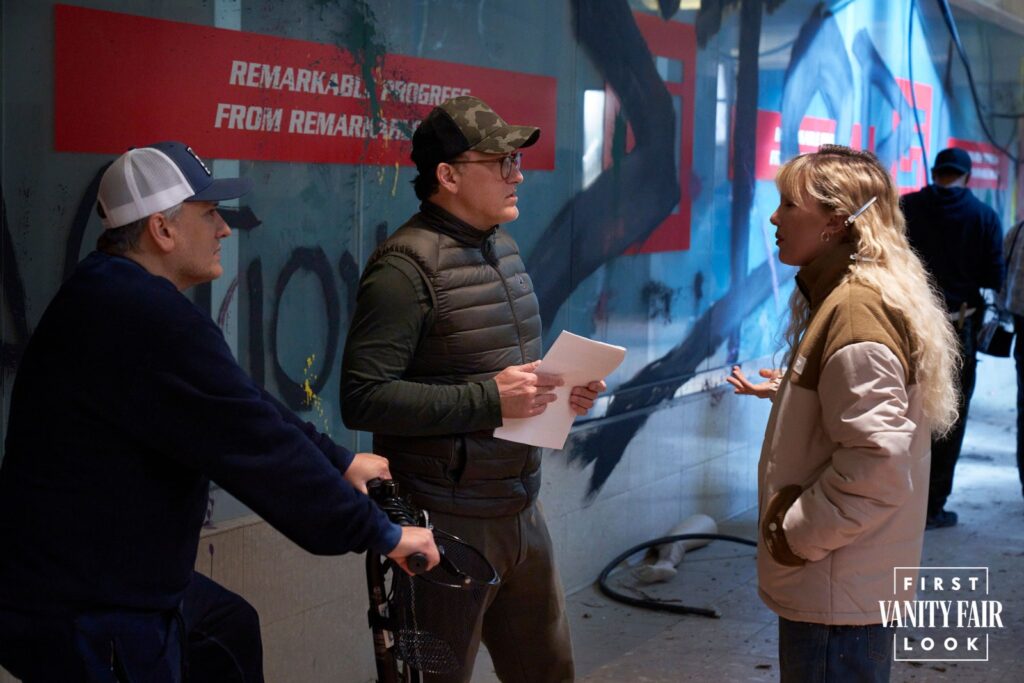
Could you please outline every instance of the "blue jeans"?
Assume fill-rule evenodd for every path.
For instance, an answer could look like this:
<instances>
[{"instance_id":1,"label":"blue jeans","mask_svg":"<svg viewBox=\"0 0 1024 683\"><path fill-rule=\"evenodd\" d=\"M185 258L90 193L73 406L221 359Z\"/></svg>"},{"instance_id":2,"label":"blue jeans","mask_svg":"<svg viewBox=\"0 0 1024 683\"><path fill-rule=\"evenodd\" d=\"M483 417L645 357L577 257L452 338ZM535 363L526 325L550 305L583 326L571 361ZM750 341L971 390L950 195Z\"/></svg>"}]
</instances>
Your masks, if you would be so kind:
<instances>
[{"instance_id":1,"label":"blue jeans","mask_svg":"<svg viewBox=\"0 0 1024 683\"><path fill-rule=\"evenodd\" d=\"M886 683L889 679L892 657L892 632L880 625L840 626L792 621L779 617L779 652L781 683Z\"/></svg>"}]
</instances>

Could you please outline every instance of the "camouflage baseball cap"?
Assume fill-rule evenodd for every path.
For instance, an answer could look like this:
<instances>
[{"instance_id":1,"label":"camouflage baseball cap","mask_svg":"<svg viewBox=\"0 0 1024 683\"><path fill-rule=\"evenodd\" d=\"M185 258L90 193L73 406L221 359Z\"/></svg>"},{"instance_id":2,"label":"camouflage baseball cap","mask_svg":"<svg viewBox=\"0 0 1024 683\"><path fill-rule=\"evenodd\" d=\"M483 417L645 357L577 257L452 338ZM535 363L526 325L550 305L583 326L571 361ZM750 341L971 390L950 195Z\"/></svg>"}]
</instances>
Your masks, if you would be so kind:
<instances>
[{"instance_id":1,"label":"camouflage baseball cap","mask_svg":"<svg viewBox=\"0 0 1024 683\"><path fill-rule=\"evenodd\" d=\"M541 134L538 127L509 125L482 100L471 96L460 96L448 100L433 109L417 128L413 136L412 160L419 167L429 167L454 158L465 151L472 150L487 153L508 153L534 144Z\"/></svg>"}]
</instances>

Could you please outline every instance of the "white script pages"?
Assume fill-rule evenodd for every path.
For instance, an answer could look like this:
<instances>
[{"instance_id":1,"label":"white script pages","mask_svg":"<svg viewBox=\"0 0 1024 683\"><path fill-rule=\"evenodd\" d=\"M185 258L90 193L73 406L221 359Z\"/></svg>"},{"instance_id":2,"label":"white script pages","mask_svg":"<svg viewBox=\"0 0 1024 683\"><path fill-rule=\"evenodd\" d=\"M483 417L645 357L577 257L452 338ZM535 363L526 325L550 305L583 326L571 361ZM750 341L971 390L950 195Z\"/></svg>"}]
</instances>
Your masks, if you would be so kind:
<instances>
[{"instance_id":1,"label":"white script pages","mask_svg":"<svg viewBox=\"0 0 1024 683\"><path fill-rule=\"evenodd\" d=\"M535 372L544 374L561 376L565 383L555 389L556 400L548 405L545 411L539 415L527 418L505 418L502 426L494 430L494 437L535 446L556 449L563 448L576 415L570 407L569 396L572 388L605 378L619 366L627 352L625 348L588 339L563 330L542 360Z\"/></svg>"}]
</instances>

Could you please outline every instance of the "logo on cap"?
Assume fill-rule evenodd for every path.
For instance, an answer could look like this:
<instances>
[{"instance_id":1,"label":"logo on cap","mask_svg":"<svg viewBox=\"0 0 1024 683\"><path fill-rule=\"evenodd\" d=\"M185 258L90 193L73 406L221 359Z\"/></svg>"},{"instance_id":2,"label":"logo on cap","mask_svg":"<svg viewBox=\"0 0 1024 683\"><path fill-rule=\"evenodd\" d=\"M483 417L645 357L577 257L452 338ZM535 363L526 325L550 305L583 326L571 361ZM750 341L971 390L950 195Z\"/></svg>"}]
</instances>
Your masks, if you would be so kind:
<instances>
[{"instance_id":1,"label":"logo on cap","mask_svg":"<svg viewBox=\"0 0 1024 683\"><path fill-rule=\"evenodd\" d=\"M186 147L186 151L197 161L204 170L207 176L213 176L210 170L205 164L202 160L194 151L191 147Z\"/></svg>"}]
</instances>

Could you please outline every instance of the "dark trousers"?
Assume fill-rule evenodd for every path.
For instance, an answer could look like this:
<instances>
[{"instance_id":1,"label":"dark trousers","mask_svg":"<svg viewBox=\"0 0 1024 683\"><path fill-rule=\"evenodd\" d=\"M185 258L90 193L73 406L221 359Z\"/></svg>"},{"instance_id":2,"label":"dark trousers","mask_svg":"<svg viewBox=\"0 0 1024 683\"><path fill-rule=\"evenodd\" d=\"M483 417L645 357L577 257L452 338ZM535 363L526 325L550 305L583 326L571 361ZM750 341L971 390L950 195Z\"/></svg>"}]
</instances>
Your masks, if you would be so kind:
<instances>
[{"instance_id":1,"label":"dark trousers","mask_svg":"<svg viewBox=\"0 0 1024 683\"><path fill-rule=\"evenodd\" d=\"M187 636L188 667L186 683L263 683L263 654L258 613L245 599L196 572L184 599L182 612Z\"/></svg>"},{"instance_id":2,"label":"dark trousers","mask_svg":"<svg viewBox=\"0 0 1024 683\"><path fill-rule=\"evenodd\" d=\"M1016 454L1018 470L1022 489L1022 495L1024 495L1024 344L1021 339L1024 335L1024 316L1013 315L1015 335L1013 352L1016 366L1017 384L1017 443Z\"/></svg>"},{"instance_id":3,"label":"dark trousers","mask_svg":"<svg viewBox=\"0 0 1024 683\"><path fill-rule=\"evenodd\" d=\"M858 626L830 625L791 621L780 617L779 622L780 683L886 683L889 679L892 660L893 635L879 624Z\"/></svg>"},{"instance_id":4,"label":"dark trousers","mask_svg":"<svg viewBox=\"0 0 1024 683\"><path fill-rule=\"evenodd\" d=\"M201 575L195 573L183 599L181 611L149 612L118 609L86 612L74 617L63 618L0 610L0 663L24 683L190 683L263 683L262 650L257 612L244 599ZM186 646L183 654L183 633Z\"/></svg>"},{"instance_id":5,"label":"dark trousers","mask_svg":"<svg viewBox=\"0 0 1024 683\"><path fill-rule=\"evenodd\" d=\"M423 675L425 683L465 683L471 679L475 657L482 639L490 654L498 677L504 683L561 683L574 680L573 653L561 582L554 561L551 541L539 502L515 516L497 518L475 518L437 513L430 514L435 527L458 536L483 553L498 571L503 582L486 596L481 612L477 617L465 668L448 675Z\"/></svg>"},{"instance_id":6,"label":"dark trousers","mask_svg":"<svg viewBox=\"0 0 1024 683\"><path fill-rule=\"evenodd\" d=\"M942 511L952 490L955 467L961 451L968 415L969 405L975 386L977 361L976 357L977 349L976 335L982 321L984 310L982 306L975 314L963 320L963 324L958 330L960 359L962 363L958 377L958 408L959 416L948 434L939 439L932 439L930 481L927 509L928 517L934 516Z\"/></svg>"}]
</instances>

